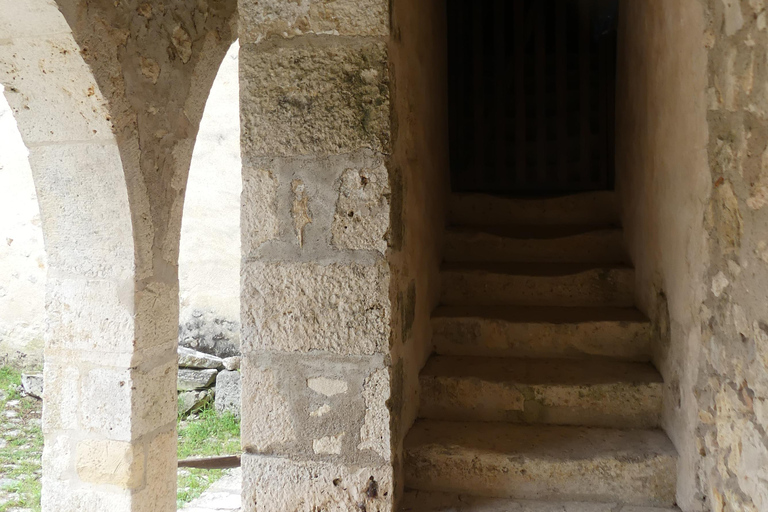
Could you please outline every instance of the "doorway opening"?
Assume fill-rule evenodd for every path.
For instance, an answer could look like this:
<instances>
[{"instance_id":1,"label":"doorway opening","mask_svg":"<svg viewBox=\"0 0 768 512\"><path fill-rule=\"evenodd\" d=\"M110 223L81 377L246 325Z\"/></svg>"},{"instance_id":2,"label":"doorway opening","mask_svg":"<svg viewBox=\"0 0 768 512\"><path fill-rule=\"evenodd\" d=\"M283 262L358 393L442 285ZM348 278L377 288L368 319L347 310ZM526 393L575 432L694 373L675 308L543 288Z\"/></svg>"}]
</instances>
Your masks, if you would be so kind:
<instances>
[{"instance_id":1,"label":"doorway opening","mask_svg":"<svg viewBox=\"0 0 768 512\"><path fill-rule=\"evenodd\" d=\"M617 0L479 0L472 2L448 0L448 38L451 183L454 192L475 192L522 195L555 194L614 189L614 127L615 109Z\"/></svg>"}]
</instances>

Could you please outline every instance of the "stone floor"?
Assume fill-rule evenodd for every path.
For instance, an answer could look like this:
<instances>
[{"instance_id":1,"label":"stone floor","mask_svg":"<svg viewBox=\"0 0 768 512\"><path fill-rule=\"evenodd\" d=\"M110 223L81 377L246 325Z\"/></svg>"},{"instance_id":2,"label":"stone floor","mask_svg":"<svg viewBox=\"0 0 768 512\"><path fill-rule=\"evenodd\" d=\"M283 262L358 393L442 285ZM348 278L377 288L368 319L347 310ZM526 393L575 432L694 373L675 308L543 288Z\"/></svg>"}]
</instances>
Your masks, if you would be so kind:
<instances>
[{"instance_id":1,"label":"stone floor","mask_svg":"<svg viewBox=\"0 0 768 512\"><path fill-rule=\"evenodd\" d=\"M232 470L226 475L217 481L206 491L199 497L188 504L183 508L183 512L239 512L241 505L241 487L242 473L240 467Z\"/></svg>"}]
</instances>

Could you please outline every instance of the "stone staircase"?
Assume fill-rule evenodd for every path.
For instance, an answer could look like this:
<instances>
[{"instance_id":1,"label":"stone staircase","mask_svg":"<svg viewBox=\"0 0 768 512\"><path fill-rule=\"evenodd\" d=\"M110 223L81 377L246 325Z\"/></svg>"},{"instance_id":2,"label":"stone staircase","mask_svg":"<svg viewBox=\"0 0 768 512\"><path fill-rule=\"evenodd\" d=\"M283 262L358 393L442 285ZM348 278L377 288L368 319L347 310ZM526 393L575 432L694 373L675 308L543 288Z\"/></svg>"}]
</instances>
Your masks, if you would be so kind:
<instances>
[{"instance_id":1,"label":"stone staircase","mask_svg":"<svg viewBox=\"0 0 768 512\"><path fill-rule=\"evenodd\" d=\"M650 326L633 304L634 271L627 263L613 193L601 192L546 199L512 199L474 194L453 196L442 278L442 305L433 313L434 354L422 371L420 417L405 440L405 511L466 512L636 512L675 510L676 451L659 425L662 406L662 377L650 362Z\"/></svg>"}]
</instances>

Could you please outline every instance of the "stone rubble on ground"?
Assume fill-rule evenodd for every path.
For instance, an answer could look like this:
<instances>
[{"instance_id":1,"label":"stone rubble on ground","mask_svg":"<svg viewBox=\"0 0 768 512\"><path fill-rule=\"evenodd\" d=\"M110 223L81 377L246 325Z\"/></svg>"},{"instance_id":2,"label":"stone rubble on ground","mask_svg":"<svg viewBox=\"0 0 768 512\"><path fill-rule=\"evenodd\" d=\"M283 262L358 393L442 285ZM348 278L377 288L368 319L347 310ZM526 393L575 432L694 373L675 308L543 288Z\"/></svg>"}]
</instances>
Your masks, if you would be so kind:
<instances>
[{"instance_id":1,"label":"stone rubble on ground","mask_svg":"<svg viewBox=\"0 0 768 512\"><path fill-rule=\"evenodd\" d=\"M239 370L241 365L241 356L233 356L224 359L223 364L225 369L230 371Z\"/></svg>"},{"instance_id":2,"label":"stone rubble on ground","mask_svg":"<svg viewBox=\"0 0 768 512\"><path fill-rule=\"evenodd\" d=\"M24 393L39 399L42 399L43 395L43 374L22 374L21 379L21 383Z\"/></svg>"},{"instance_id":3,"label":"stone rubble on ground","mask_svg":"<svg viewBox=\"0 0 768 512\"><path fill-rule=\"evenodd\" d=\"M239 418L240 414L241 386L241 376L239 371L232 371L224 370L219 373L216 380L215 403L215 407L218 413L230 412Z\"/></svg>"},{"instance_id":4,"label":"stone rubble on ground","mask_svg":"<svg viewBox=\"0 0 768 512\"><path fill-rule=\"evenodd\" d=\"M197 351L192 349L180 346L178 348L178 365L180 368L203 369L219 369L223 367L223 363L222 359L216 356Z\"/></svg>"},{"instance_id":5,"label":"stone rubble on ground","mask_svg":"<svg viewBox=\"0 0 768 512\"><path fill-rule=\"evenodd\" d=\"M178 408L179 414L184 415L201 409L208 404L214 399L214 392L211 388L206 390L196 391L183 391L178 393Z\"/></svg>"},{"instance_id":6,"label":"stone rubble on ground","mask_svg":"<svg viewBox=\"0 0 768 512\"><path fill-rule=\"evenodd\" d=\"M214 369L206 369L202 370L181 368L178 370L177 387L177 391L200 390L210 387L214 382L218 371Z\"/></svg>"}]
</instances>

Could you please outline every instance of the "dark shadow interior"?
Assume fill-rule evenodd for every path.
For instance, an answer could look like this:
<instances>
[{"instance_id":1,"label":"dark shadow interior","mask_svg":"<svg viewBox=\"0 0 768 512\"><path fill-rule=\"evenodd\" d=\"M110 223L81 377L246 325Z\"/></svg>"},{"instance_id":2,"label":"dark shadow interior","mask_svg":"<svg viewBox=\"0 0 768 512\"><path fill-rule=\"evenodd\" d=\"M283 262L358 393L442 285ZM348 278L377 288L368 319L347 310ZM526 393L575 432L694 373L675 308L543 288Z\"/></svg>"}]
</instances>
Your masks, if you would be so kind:
<instances>
[{"instance_id":1,"label":"dark shadow interior","mask_svg":"<svg viewBox=\"0 0 768 512\"><path fill-rule=\"evenodd\" d=\"M615 109L617 0L448 0L448 38L451 181L453 192L478 192L515 195L556 194L595 190L611 190L614 185L614 127Z\"/></svg>"}]
</instances>

